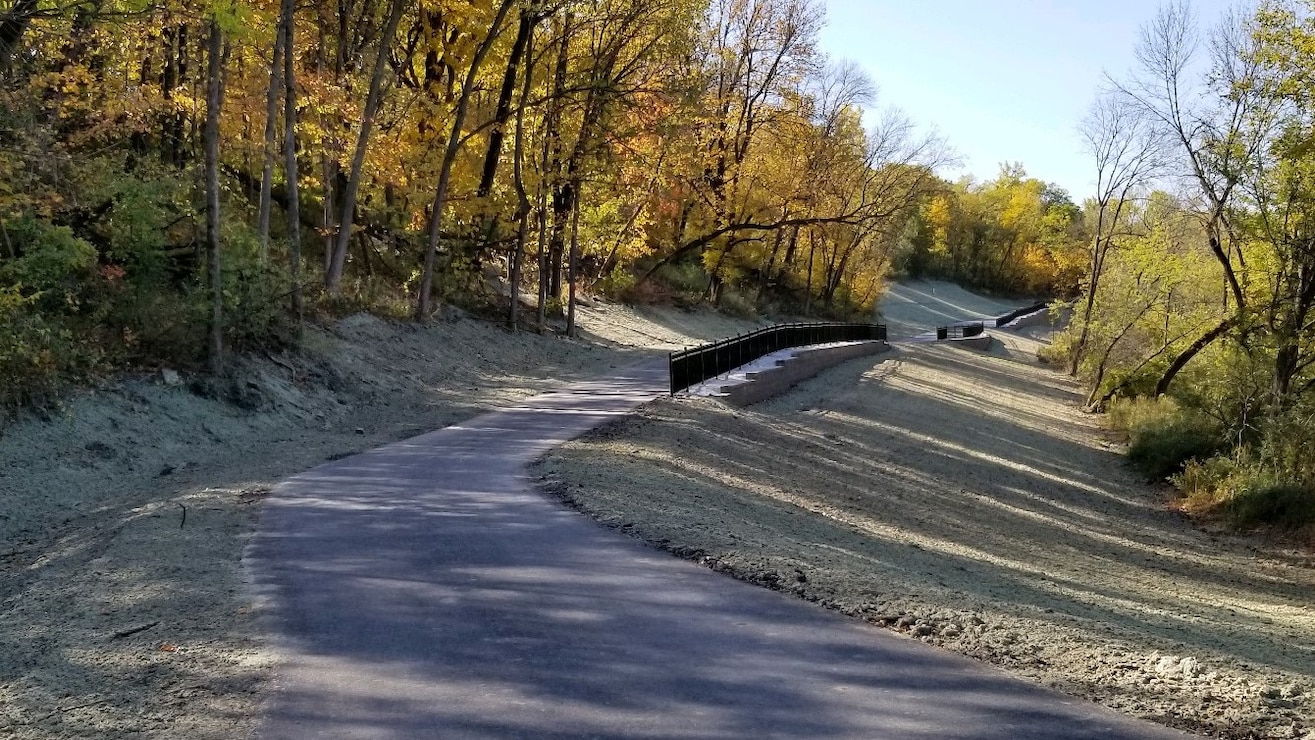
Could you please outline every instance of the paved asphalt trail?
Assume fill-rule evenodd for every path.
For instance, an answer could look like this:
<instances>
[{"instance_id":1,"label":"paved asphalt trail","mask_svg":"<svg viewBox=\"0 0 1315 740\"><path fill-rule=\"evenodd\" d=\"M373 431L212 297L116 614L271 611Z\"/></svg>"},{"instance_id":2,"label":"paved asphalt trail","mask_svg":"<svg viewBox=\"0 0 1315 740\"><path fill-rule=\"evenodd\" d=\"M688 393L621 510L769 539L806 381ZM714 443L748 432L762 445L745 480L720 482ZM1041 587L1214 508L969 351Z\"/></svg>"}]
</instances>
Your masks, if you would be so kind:
<instances>
[{"instance_id":1,"label":"paved asphalt trail","mask_svg":"<svg viewBox=\"0 0 1315 740\"><path fill-rule=\"evenodd\" d=\"M614 379L572 386L460 424L318 467L282 483L268 501L248 558L281 658L258 737L269 739L344 738L1023 738L1181 738L1186 736L1026 684L982 664L861 624L785 595L732 580L605 529L533 491L524 466L546 450L663 392L665 364L631 368Z\"/></svg>"}]
</instances>

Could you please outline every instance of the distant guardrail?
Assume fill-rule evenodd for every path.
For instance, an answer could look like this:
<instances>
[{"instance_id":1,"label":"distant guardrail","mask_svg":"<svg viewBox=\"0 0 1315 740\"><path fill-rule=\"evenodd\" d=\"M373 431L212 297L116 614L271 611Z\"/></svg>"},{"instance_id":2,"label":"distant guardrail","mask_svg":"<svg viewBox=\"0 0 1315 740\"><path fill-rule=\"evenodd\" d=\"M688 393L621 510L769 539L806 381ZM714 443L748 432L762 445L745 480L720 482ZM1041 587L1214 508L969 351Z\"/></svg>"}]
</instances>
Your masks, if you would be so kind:
<instances>
[{"instance_id":1,"label":"distant guardrail","mask_svg":"<svg viewBox=\"0 0 1315 740\"><path fill-rule=\"evenodd\" d=\"M936 331L937 340L968 338L981 335L984 331L985 327L983 322L962 322L943 327L938 327Z\"/></svg>"},{"instance_id":2,"label":"distant guardrail","mask_svg":"<svg viewBox=\"0 0 1315 740\"><path fill-rule=\"evenodd\" d=\"M998 328L1006 325L1018 318L1044 309L1049 305L1043 302L1020 308L999 317L995 318L995 326Z\"/></svg>"},{"instance_id":3,"label":"distant guardrail","mask_svg":"<svg viewBox=\"0 0 1315 740\"><path fill-rule=\"evenodd\" d=\"M985 329L985 321L966 321L936 328L936 340L942 340L974 337L981 335ZM992 320L997 328L1005 326L1020 317L1045 309L1049 305L1046 303L1038 303L1016 309Z\"/></svg>"},{"instance_id":4,"label":"distant guardrail","mask_svg":"<svg viewBox=\"0 0 1315 740\"><path fill-rule=\"evenodd\" d=\"M669 358L670 393L674 393L727 372L773 352L787 348L843 341L887 341L886 325L879 324L836 323L795 323L770 326L745 334L670 353Z\"/></svg>"}]
</instances>

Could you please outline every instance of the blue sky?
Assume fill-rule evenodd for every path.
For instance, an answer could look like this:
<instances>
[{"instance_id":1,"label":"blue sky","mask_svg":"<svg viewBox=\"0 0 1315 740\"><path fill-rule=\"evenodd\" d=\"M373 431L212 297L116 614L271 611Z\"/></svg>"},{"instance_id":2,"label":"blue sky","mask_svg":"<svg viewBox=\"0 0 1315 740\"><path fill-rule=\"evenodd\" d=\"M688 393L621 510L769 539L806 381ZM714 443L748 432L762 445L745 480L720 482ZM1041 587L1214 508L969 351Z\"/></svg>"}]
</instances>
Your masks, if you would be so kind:
<instances>
[{"instance_id":1,"label":"blue sky","mask_svg":"<svg viewBox=\"0 0 1315 740\"><path fill-rule=\"evenodd\" d=\"M960 155L962 167L941 173L953 179L968 173L979 180L994 179L1002 162L1021 162L1031 176L1062 186L1078 204L1091 193L1093 176L1076 129L1103 80L1103 70L1122 77L1131 66L1140 26L1154 16L1159 3L1150 0L826 0L828 24L821 34L821 47L831 58L856 61L879 87L878 107L897 106L924 129L935 127ZM1195 5L1200 22L1208 27L1231 3L1226 0L1198 0Z\"/></svg>"}]
</instances>

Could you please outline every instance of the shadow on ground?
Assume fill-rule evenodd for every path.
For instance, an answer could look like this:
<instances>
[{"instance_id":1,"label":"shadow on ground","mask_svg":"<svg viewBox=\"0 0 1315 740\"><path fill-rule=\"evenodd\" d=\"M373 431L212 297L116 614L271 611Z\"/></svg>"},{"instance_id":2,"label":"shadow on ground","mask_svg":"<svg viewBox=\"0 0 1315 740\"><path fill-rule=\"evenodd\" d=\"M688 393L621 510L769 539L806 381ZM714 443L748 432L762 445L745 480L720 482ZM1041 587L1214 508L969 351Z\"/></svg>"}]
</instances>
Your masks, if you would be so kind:
<instances>
[{"instance_id":1,"label":"shadow on ground","mask_svg":"<svg viewBox=\"0 0 1315 740\"><path fill-rule=\"evenodd\" d=\"M1160 722L1231 736L1304 726L1315 672L1315 622L1305 602L1315 583L1313 571L1259 556L1241 542L1199 532L1166 507L1162 494L1141 484L1103 444L1094 419L1077 411L1067 380L1033 364L937 345L905 345L884 361L858 360L839 367L784 396L744 410L701 399L663 400L555 453L540 468L554 492L606 523L746 580L786 590Z\"/></svg>"}]
</instances>

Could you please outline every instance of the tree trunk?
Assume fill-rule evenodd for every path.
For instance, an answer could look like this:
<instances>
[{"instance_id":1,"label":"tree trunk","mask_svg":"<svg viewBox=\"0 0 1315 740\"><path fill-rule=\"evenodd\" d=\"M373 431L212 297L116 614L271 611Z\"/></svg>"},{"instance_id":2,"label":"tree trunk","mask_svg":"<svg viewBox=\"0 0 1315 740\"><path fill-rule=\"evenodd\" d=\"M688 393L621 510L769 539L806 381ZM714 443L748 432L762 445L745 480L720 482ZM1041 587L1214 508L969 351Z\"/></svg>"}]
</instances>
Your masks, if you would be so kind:
<instances>
[{"instance_id":1,"label":"tree trunk","mask_svg":"<svg viewBox=\"0 0 1315 740\"><path fill-rule=\"evenodd\" d=\"M812 281L814 265L815 245L815 237L814 233L811 229L808 233L809 243L809 250L807 266L806 291L804 309L804 316L810 315L812 298Z\"/></svg>"},{"instance_id":2,"label":"tree trunk","mask_svg":"<svg viewBox=\"0 0 1315 740\"><path fill-rule=\"evenodd\" d=\"M775 233L771 252L768 261L760 273L755 300L755 305L761 306L770 277L771 272L774 268L781 247L784 242L785 229L778 229ZM788 218L789 212L787 206L782 213L783 218Z\"/></svg>"},{"instance_id":3,"label":"tree trunk","mask_svg":"<svg viewBox=\"0 0 1315 740\"><path fill-rule=\"evenodd\" d=\"M1308 247L1296 251L1304 257L1304 262L1295 268L1288 292L1291 304L1281 324L1279 347L1275 358L1273 378L1273 391L1277 406L1283 406L1292 389L1292 382L1302 367L1302 334L1311 310L1315 303L1315 263Z\"/></svg>"},{"instance_id":4,"label":"tree trunk","mask_svg":"<svg viewBox=\"0 0 1315 740\"><path fill-rule=\"evenodd\" d=\"M592 72L584 106L580 129L566 166L565 181L554 196L554 234L552 243L556 260L560 262L563 236L560 225L564 225L568 216L573 220L579 217L577 213L582 179L582 167L593 145L594 137L603 117L606 101L603 89L605 80L610 79L615 62L615 56L608 56L601 60ZM554 265L554 277L560 275L560 266Z\"/></svg>"},{"instance_id":5,"label":"tree trunk","mask_svg":"<svg viewBox=\"0 0 1315 740\"><path fill-rule=\"evenodd\" d=\"M724 282L720 276L724 262L736 243L734 239L729 239L725 244L712 268L709 273L709 278L704 293L705 300L711 301L716 305L720 305L721 288Z\"/></svg>"},{"instance_id":6,"label":"tree trunk","mask_svg":"<svg viewBox=\"0 0 1315 740\"><path fill-rule=\"evenodd\" d=\"M341 176L339 164L333 152L336 148L337 124L327 120L323 112L318 112L318 122L325 138L322 147L320 180L322 189L320 234L323 243L322 262L325 276L330 272L334 243L338 227L335 220L338 184ZM318 39L315 46L317 56L316 71L322 71L328 63L325 56L329 42L328 25L330 19L321 13ZM341 42L333 65L333 79L335 87L342 87L343 69ZM328 8L326 3L322 8Z\"/></svg>"},{"instance_id":7,"label":"tree trunk","mask_svg":"<svg viewBox=\"0 0 1315 740\"><path fill-rule=\"evenodd\" d=\"M220 246L219 180L219 122L222 103L223 50L223 34L217 19L211 18L208 51L205 140L205 179L208 267L211 298L211 311L209 331L209 367L212 374L221 375L224 368L223 345L223 293Z\"/></svg>"},{"instance_id":8,"label":"tree trunk","mask_svg":"<svg viewBox=\"0 0 1315 740\"><path fill-rule=\"evenodd\" d=\"M508 326L513 332L518 330L519 319L520 285L522 277L522 267L524 252L528 239L528 226L530 210L530 205L528 199L522 195L519 199L517 214L517 237L511 256L509 268L509 295L510 303L508 313Z\"/></svg>"},{"instance_id":9,"label":"tree trunk","mask_svg":"<svg viewBox=\"0 0 1315 740\"><path fill-rule=\"evenodd\" d=\"M539 178L537 185L537 251L536 256L538 273L538 285L536 315L536 331L541 334L546 330L546 302L549 289L547 239L548 190L546 179L549 164L551 132L545 131L542 139L539 164L540 170L545 176Z\"/></svg>"},{"instance_id":10,"label":"tree trunk","mask_svg":"<svg viewBox=\"0 0 1315 740\"><path fill-rule=\"evenodd\" d=\"M510 303L508 315L509 328L514 332L518 330L520 291L523 258L528 236L528 224L531 207L524 183L524 146L525 136L524 117L533 77L533 65L526 65L520 93L520 102L516 112L513 157L513 173L518 205L517 214L517 237L510 263ZM521 11L521 29L525 29L524 52L528 58L533 56L533 20L538 20L527 15L526 10ZM518 29L518 42L521 33Z\"/></svg>"},{"instance_id":11,"label":"tree trunk","mask_svg":"<svg viewBox=\"0 0 1315 740\"><path fill-rule=\"evenodd\" d=\"M826 263L823 269L823 283L821 290L820 297L827 308L832 307L834 286L838 286L839 282L838 276L841 253L837 245L830 252L826 259Z\"/></svg>"},{"instance_id":12,"label":"tree trunk","mask_svg":"<svg viewBox=\"0 0 1315 740\"><path fill-rule=\"evenodd\" d=\"M564 14L560 35L558 52L554 70L553 90L545 123L546 134L550 140L551 161L547 172L551 172L552 192L552 211L553 219L549 234L546 260L547 266L547 294L553 298L561 298L561 267L564 238L566 206L561 192L567 185L560 181L564 149L561 136L560 125L569 59L569 45L573 16L570 8Z\"/></svg>"},{"instance_id":13,"label":"tree trunk","mask_svg":"<svg viewBox=\"0 0 1315 740\"><path fill-rule=\"evenodd\" d=\"M173 137L175 144L175 165L180 168L184 167L195 154L195 119L193 114L181 110L175 114ZM177 44L178 59L177 64L178 84L181 88L189 82L189 25L183 24L178 27ZM189 132L189 120L192 125Z\"/></svg>"},{"instance_id":14,"label":"tree trunk","mask_svg":"<svg viewBox=\"0 0 1315 740\"><path fill-rule=\"evenodd\" d=\"M1294 338L1283 342L1276 354L1272 389L1277 403L1281 405L1291 389L1291 382L1298 368L1299 348Z\"/></svg>"},{"instance_id":15,"label":"tree trunk","mask_svg":"<svg viewBox=\"0 0 1315 740\"><path fill-rule=\"evenodd\" d=\"M1103 267L1103 251L1101 247L1101 239L1098 234L1093 240L1092 250L1091 273L1082 319L1079 338L1072 351L1068 372L1069 376L1076 376L1079 365L1089 337L1091 317L1094 311L1094 304Z\"/></svg>"},{"instance_id":16,"label":"tree trunk","mask_svg":"<svg viewBox=\"0 0 1315 740\"><path fill-rule=\"evenodd\" d=\"M783 274L784 275L786 270L794 264L795 256L798 246L798 238L800 227L795 225L791 231L791 235L786 247L786 251L781 262L781 267L777 275L778 281Z\"/></svg>"},{"instance_id":17,"label":"tree trunk","mask_svg":"<svg viewBox=\"0 0 1315 740\"><path fill-rule=\"evenodd\" d=\"M1160 396L1166 393L1177 374L1204 348L1230 330L1237 322L1237 317L1233 316L1224 320L1198 339L1175 358L1158 381L1155 390L1155 396Z\"/></svg>"},{"instance_id":18,"label":"tree trunk","mask_svg":"<svg viewBox=\"0 0 1315 740\"><path fill-rule=\"evenodd\" d=\"M174 88L177 84L177 62L175 48L177 32L173 27L167 26L161 32L163 62L161 66L160 84L162 98L166 101L172 101ZM165 162L174 163L173 140L173 115L165 112L159 119L160 133L160 153Z\"/></svg>"},{"instance_id":19,"label":"tree trunk","mask_svg":"<svg viewBox=\"0 0 1315 740\"><path fill-rule=\"evenodd\" d=\"M537 244L536 261L539 274L536 313L536 328L539 333L544 333L546 326L546 305L549 281L547 273L548 269L547 250L547 190L540 184L537 212Z\"/></svg>"},{"instance_id":20,"label":"tree trunk","mask_svg":"<svg viewBox=\"0 0 1315 740\"><path fill-rule=\"evenodd\" d=\"M520 12L517 33L508 59L495 109L493 122L484 159L481 178L476 193L476 198L485 198L491 193L505 137L504 129L511 116L511 104L518 72L518 68L526 49L534 24L534 17L528 9L522 8Z\"/></svg>"},{"instance_id":21,"label":"tree trunk","mask_svg":"<svg viewBox=\"0 0 1315 740\"><path fill-rule=\"evenodd\" d=\"M827 307L833 306L835 295L843 282L843 278L848 268L852 257L868 234L864 233L856 236L849 248L840 254L831 275L830 281L827 286L827 293L825 299Z\"/></svg>"},{"instance_id":22,"label":"tree trunk","mask_svg":"<svg viewBox=\"0 0 1315 740\"><path fill-rule=\"evenodd\" d=\"M1086 406L1089 408L1100 409L1121 387L1112 388L1097 404L1096 398L1101 386L1108 367L1109 360L1115 348L1127 334L1147 312L1151 306L1147 306L1113 338L1102 354L1091 389L1086 400Z\"/></svg>"},{"instance_id":23,"label":"tree trunk","mask_svg":"<svg viewBox=\"0 0 1315 740\"><path fill-rule=\"evenodd\" d=\"M175 99L175 90L188 83L188 27L186 23L164 29L165 51L166 59L162 82L162 95L167 102ZM187 154L185 143L186 114L179 108L172 113L166 113L161 123L162 152L166 161L179 168L186 166Z\"/></svg>"},{"instance_id":24,"label":"tree trunk","mask_svg":"<svg viewBox=\"0 0 1315 740\"><path fill-rule=\"evenodd\" d=\"M266 117L264 131L263 163L258 205L258 216L259 260L261 265L267 264L269 253L269 237L272 203L272 193L273 177L277 146L277 129L276 122L278 102L283 93L283 67L282 60L285 38L281 18L276 28L266 101Z\"/></svg>"},{"instance_id":25,"label":"tree trunk","mask_svg":"<svg viewBox=\"0 0 1315 740\"><path fill-rule=\"evenodd\" d=\"M292 281L291 301L294 314L299 322L303 315L303 307L301 265L301 236L298 163L296 153L296 133L297 113L293 55L295 18L295 0L282 0L282 17L285 49L283 82L284 86L284 160L287 183L287 214L289 237L290 276Z\"/></svg>"},{"instance_id":26,"label":"tree trunk","mask_svg":"<svg viewBox=\"0 0 1315 740\"><path fill-rule=\"evenodd\" d=\"M576 317L576 284L579 256L578 229L580 199L576 197L573 202L573 209L571 213L571 221L570 248L568 264L568 299L566 334L569 338L577 336Z\"/></svg>"},{"instance_id":27,"label":"tree trunk","mask_svg":"<svg viewBox=\"0 0 1315 740\"><path fill-rule=\"evenodd\" d=\"M29 25L31 18L37 10L37 0L16 0L0 22L0 76L8 73L15 51L19 48L19 44Z\"/></svg>"},{"instance_id":28,"label":"tree trunk","mask_svg":"<svg viewBox=\"0 0 1315 740\"><path fill-rule=\"evenodd\" d=\"M552 223L549 233L548 245L549 295L553 298L560 299L562 292L562 277L564 257L566 250L568 220L572 210L572 188L569 182L554 184L552 202Z\"/></svg>"},{"instance_id":29,"label":"tree trunk","mask_svg":"<svg viewBox=\"0 0 1315 740\"><path fill-rule=\"evenodd\" d=\"M1208 242L1212 252L1223 269L1228 289L1233 297L1238 311L1244 309L1246 305L1246 299L1229 256L1222 247L1222 239L1219 232L1219 222L1223 220L1221 215L1215 214L1208 228Z\"/></svg>"},{"instance_id":30,"label":"tree trunk","mask_svg":"<svg viewBox=\"0 0 1315 740\"><path fill-rule=\"evenodd\" d=\"M514 0L502 0L487 34L476 51L465 78L451 124L450 134L442 162L434 199L431 208L423 266L416 308L416 319L423 320L430 314L432 302L431 295L438 242L441 232L443 212L446 206L452 169L463 141L461 135L478 72L484 60L500 33L503 22Z\"/></svg>"},{"instance_id":31,"label":"tree trunk","mask_svg":"<svg viewBox=\"0 0 1315 740\"><path fill-rule=\"evenodd\" d=\"M355 148L349 176L342 192L342 214L338 221L338 229L326 278L326 288L330 296L337 297L341 291L341 283L348 247L351 237L357 199L363 167L369 141L382 96L382 81L388 55L405 5L404 0L392 0L389 15L383 32L379 39L362 120Z\"/></svg>"}]
</instances>

